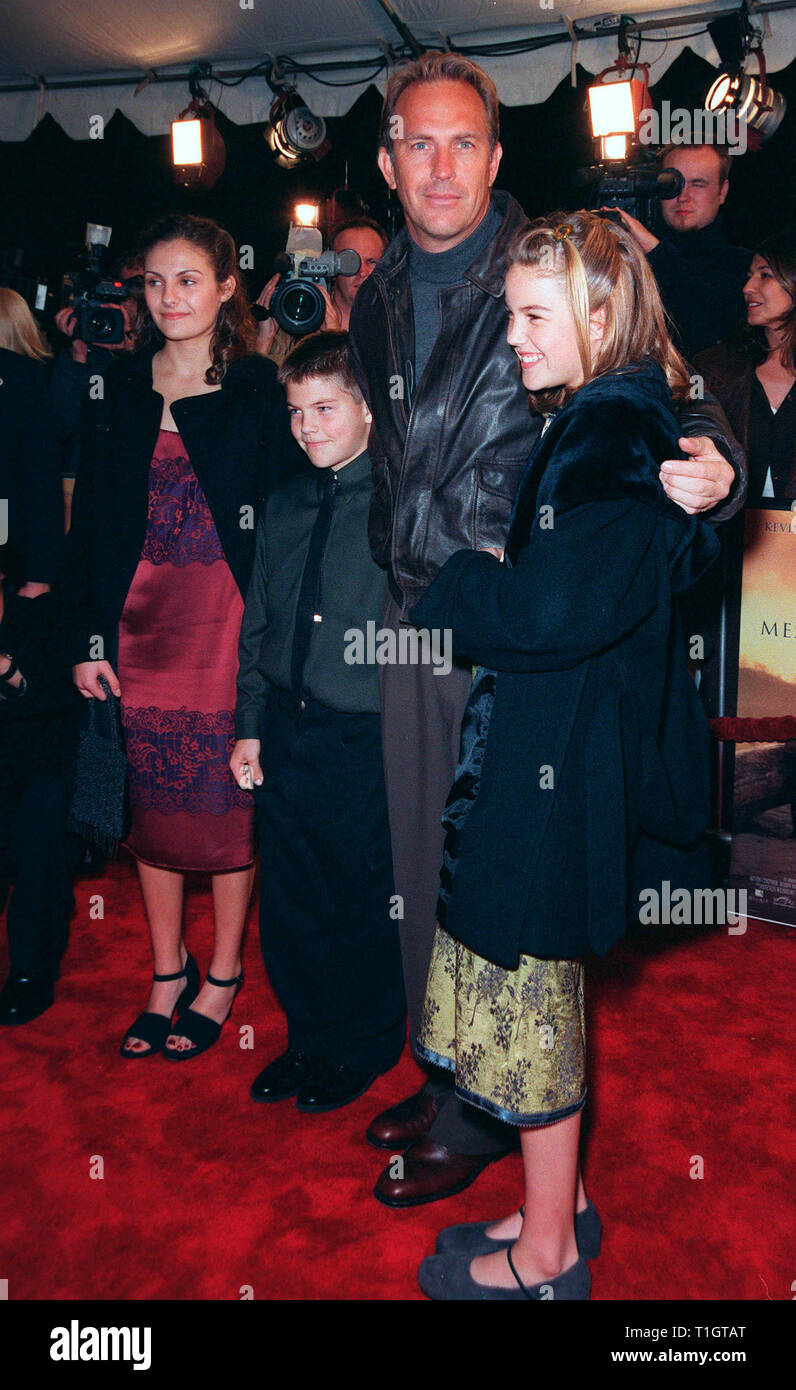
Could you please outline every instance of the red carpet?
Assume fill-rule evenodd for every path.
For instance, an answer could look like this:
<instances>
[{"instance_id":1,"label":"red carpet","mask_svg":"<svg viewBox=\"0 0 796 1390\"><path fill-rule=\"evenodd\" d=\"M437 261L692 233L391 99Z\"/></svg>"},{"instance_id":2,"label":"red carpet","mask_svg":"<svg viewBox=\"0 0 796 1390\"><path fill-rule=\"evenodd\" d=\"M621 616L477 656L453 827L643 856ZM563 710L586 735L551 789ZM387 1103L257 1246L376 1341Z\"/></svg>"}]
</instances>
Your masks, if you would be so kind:
<instances>
[{"instance_id":1,"label":"red carpet","mask_svg":"<svg viewBox=\"0 0 796 1390\"><path fill-rule=\"evenodd\" d=\"M0 1279L7 1278L9 1299L240 1299L250 1286L256 1299L417 1299L416 1267L444 1224L505 1214L520 1200L519 1156L490 1167L470 1190L448 1201L396 1213L375 1202L370 1191L384 1160L362 1137L371 1114L416 1089L422 1075L409 1057L348 1109L316 1118L299 1115L291 1101L272 1107L249 1102L247 1086L284 1044L284 1023L263 975L254 925L250 925L245 955L246 983L220 1042L206 1057L180 1067L157 1060L125 1064L117 1054L124 1030L145 1002L151 963L134 870L122 862L99 881L83 881L55 1006L31 1025L0 1032L0 1075L4 1120L0 1230ZM593 1062L585 1180L606 1227L602 1255L592 1266L594 1299L785 1300L792 1298L792 1022L795 1017L791 929L751 923L745 937L710 928L664 940L660 931L589 966L587 989ZM188 944L206 969L211 922L209 892L197 887L188 898ZM104 894L104 920L89 918L89 896ZM253 1051L238 1046L246 1024L254 1028ZM688 1176L695 1154L705 1161L701 1180ZM103 1179L89 1175L100 1156Z\"/></svg>"}]
</instances>

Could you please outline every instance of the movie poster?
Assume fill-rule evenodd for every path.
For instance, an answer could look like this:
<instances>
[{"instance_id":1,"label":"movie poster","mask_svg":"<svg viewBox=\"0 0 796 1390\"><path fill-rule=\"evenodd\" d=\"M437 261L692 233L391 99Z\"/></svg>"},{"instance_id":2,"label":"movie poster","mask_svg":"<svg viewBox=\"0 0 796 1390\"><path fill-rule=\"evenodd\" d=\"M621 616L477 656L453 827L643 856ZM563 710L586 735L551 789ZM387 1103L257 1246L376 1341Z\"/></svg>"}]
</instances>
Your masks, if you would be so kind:
<instances>
[{"instance_id":1,"label":"movie poster","mask_svg":"<svg viewBox=\"0 0 796 1390\"><path fill-rule=\"evenodd\" d=\"M796 510L751 510L746 511L740 624L737 717L776 717L796 714ZM733 802L733 831L730 883L748 890L749 916L796 925L796 741L736 744Z\"/></svg>"}]
</instances>

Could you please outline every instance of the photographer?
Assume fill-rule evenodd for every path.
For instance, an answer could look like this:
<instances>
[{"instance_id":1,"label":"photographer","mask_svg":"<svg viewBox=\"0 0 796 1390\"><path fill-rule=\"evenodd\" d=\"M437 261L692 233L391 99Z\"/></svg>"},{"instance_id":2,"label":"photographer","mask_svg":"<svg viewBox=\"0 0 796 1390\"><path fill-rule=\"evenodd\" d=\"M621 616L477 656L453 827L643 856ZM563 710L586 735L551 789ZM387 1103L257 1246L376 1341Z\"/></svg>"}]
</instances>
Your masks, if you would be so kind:
<instances>
[{"instance_id":1,"label":"photographer","mask_svg":"<svg viewBox=\"0 0 796 1390\"><path fill-rule=\"evenodd\" d=\"M723 148L705 144L689 146L668 146L662 154L661 167L678 169L685 183L677 198L661 201L659 236L620 208L621 221L646 256L656 278L665 307L674 324L676 342L687 358L729 335L745 314L742 290L748 271L750 252L729 242L722 224L720 211L728 194L731 157Z\"/></svg>"},{"instance_id":2,"label":"photographer","mask_svg":"<svg viewBox=\"0 0 796 1390\"><path fill-rule=\"evenodd\" d=\"M52 402L55 410L58 434L63 450L63 474L68 479L74 479L81 400L93 377L102 377L120 352L130 351L134 346L140 296L130 292L122 304L108 304L101 307L121 310L125 321L124 336L122 342L104 344L87 342L75 336L76 316L72 306L63 307L55 316L55 324L60 333L70 340L69 346L61 351L55 361L50 386ZM129 282L142 275L142 266L131 254L116 260L110 269L113 280Z\"/></svg>"},{"instance_id":3,"label":"photographer","mask_svg":"<svg viewBox=\"0 0 796 1390\"><path fill-rule=\"evenodd\" d=\"M360 216L346 221L336 229L331 242L332 251L338 255L345 250L353 250L359 255L361 263L359 272L353 276L339 275L335 281L331 299L340 317L340 327L348 332L351 310L358 290L372 272L389 245L389 238L383 227L371 218Z\"/></svg>"},{"instance_id":4,"label":"photographer","mask_svg":"<svg viewBox=\"0 0 796 1390\"><path fill-rule=\"evenodd\" d=\"M322 326L324 330L339 330L348 331L351 311L355 297L362 284L370 275L389 244L389 237L379 223L365 216L357 216L349 219L337 227L331 240L330 248L336 256L346 250L353 250L359 255L361 264L356 275L338 275L330 295L321 283L318 287L326 304L326 313ZM258 325L257 351L280 363L299 340L282 329L274 318L269 318ZM282 277L277 273L266 283L256 303L268 309L273 295Z\"/></svg>"}]
</instances>

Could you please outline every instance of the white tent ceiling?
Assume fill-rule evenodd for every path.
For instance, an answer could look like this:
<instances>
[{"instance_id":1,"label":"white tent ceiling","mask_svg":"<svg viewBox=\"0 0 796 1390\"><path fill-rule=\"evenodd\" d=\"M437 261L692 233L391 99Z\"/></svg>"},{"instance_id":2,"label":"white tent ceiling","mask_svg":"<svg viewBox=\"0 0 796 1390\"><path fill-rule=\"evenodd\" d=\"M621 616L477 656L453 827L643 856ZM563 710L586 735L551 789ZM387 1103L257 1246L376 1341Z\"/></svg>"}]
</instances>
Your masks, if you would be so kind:
<instances>
[{"instance_id":1,"label":"white tent ceiling","mask_svg":"<svg viewBox=\"0 0 796 1390\"><path fill-rule=\"evenodd\" d=\"M402 40L378 0L157 0L0 0L0 140L23 140L47 112L75 139L89 138L89 118L100 114L106 122L118 108L145 134L163 134L187 97L187 83L165 80L186 73L191 62L208 61L219 74L243 71L266 58L286 55L305 63L380 57ZM581 30L599 33L600 16L613 15L601 0L391 0L394 9L421 43L437 47L448 38L458 47L568 33L566 18ZM708 34L693 35L705 26L704 18L676 27L677 18L731 10L734 0L633 0L632 17L641 23L652 18L671 21L645 38L641 58L651 63L653 83L687 45L716 66L720 60ZM574 47L568 42L524 54L477 59L495 80L502 101L510 106L544 101L571 69ZM265 121L272 94L260 75L229 88L211 80L206 86L212 99L230 119L240 123ZM303 75L297 79L298 90L319 115L342 115L372 80L366 67L360 72L323 72L329 82L362 78L353 85L324 86ZM757 23L764 31L769 72L787 66L796 56L796 8L758 16ZM577 44L577 62L593 73L616 60L616 36L588 38L584 34ZM149 72L155 78L139 87ZM383 89L384 74L374 80Z\"/></svg>"}]
</instances>

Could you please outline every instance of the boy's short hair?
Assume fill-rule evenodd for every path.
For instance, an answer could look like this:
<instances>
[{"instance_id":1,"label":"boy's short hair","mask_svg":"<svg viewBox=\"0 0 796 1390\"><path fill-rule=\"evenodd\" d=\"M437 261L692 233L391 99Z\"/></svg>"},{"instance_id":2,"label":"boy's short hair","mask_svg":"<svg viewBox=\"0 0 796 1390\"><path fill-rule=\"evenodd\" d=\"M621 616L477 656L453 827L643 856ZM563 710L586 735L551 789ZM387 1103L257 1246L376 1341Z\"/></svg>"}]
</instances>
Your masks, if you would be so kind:
<instances>
[{"instance_id":1,"label":"boy's short hair","mask_svg":"<svg viewBox=\"0 0 796 1390\"><path fill-rule=\"evenodd\" d=\"M284 360L278 371L278 380L286 390L291 383L301 384L309 378L333 377L358 402L362 400L363 396L354 372L349 345L349 336L347 332L335 330L320 330L301 339Z\"/></svg>"}]
</instances>

